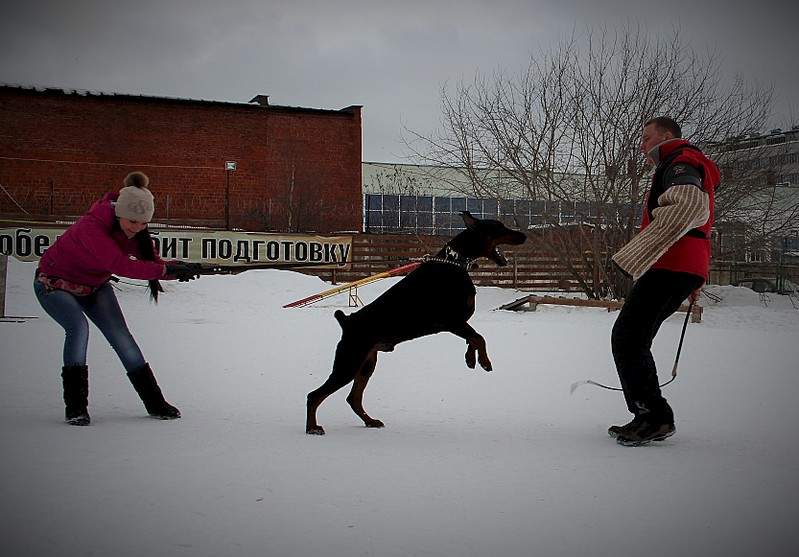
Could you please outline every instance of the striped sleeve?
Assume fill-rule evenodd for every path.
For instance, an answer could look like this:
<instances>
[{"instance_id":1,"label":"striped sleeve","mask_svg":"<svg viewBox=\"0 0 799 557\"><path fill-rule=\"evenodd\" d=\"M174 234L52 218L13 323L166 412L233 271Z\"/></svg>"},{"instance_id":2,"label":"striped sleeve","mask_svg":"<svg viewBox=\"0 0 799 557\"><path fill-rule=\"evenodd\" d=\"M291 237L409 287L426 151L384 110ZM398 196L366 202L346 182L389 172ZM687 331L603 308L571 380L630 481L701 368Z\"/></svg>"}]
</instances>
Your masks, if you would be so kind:
<instances>
[{"instance_id":1,"label":"striped sleeve","mask_svg":"<svg viewBox=\"0 0 799 557\"><path fill-rule=\"evenodd\" d=\"M658 207L652 211L653 220L646 228L613 256L613 260L623 270L628 273L636 280L642 275L678 240L690 230L706 223L710 215L708 194L694 185L682 184L671 187L658 198Z\"/></svg>"}]
</instances>

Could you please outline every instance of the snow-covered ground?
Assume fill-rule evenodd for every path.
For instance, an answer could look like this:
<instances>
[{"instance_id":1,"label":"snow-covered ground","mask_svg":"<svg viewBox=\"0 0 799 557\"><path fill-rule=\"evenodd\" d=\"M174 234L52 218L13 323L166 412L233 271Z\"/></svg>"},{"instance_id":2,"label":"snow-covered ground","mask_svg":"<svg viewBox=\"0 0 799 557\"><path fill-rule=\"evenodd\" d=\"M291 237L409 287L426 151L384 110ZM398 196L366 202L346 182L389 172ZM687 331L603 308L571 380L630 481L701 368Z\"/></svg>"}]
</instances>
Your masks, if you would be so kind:
<instances>
[{"instance_id":1,"label":"snow-covered ground","mask_svg":"<svg viewBox=\"0 0 799 557\"><path fill-rule=\"evenodd\" d=\"M786 297L771 295L766 307L753 291L729 287L711 289L724 299L716 305L706 298L703 324L689 324L677 381L664 390L677 414L677 435L664 442L641 448L619 447L606 433L607 425L629 420L620 394L584 386L570 396L570 383L587 378L617 384L608 343L615 314L595 309L538 306L537 312L517 313L491 310L523 293L482 287L472 325L486 337L495 372L468 370L463 363L464 341L445 333L417 340L382 355L365 397L365 409L388 425L382 430L365 429L344 400L347 388L328 399L318 412L326 437L304 434L305 395L328 376L339 331L332 308L347 304L345 295L305 309L281 309L283 304L327 288L321 280L285 271L252 271L233 277L205 277L188 284L169 283L159 306L150 304L142 287L123 285L119 297L128 320L168 399L181 409L184 419L168 422L149 420L109 346L94 327L90 343L90 428L63 425L60 381L62 330L42 312L31 292L32 265L10 260L6 314L42 316L21 324L0 322L0 463L0 548L8 556L342 556L688 556L799 555L799 443L799 313ZM664 379L668 379L683 319L679 314L666 321L653 349ZM394 280L360 289L363 300L372 300Z\"/></svg>"}]
</instances>

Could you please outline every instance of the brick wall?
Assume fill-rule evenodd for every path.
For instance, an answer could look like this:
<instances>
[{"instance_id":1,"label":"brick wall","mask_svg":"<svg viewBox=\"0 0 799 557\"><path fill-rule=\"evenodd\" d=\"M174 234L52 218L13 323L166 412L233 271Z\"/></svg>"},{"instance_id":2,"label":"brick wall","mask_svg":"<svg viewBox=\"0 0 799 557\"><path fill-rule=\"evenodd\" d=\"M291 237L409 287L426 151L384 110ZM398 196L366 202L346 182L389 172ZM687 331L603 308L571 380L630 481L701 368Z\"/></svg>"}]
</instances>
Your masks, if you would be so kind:
<instances>
[{"instance_id":1,"label":"brick wall","mask_svg":"<svg viewBox=\"0 0 799 557\"><path fill-rule=\"evenodd\" d=\"M52 90L43 91L0 86L0 183L11 196L0 190L0 216L24 216L15 201L32 215L53 217L79 215L103 192L117 190L126 173L136 168L148 173L157 203L155 220L223 226L225 222L225 193L228 188L231 227L255 230L336 232L361 230L362 217L361 178L361 107L351 107L337 111L121 95L81 94ZM237 170L227 175L223 166L227 160L237 161Z\"/></svg>"}]
</instances>

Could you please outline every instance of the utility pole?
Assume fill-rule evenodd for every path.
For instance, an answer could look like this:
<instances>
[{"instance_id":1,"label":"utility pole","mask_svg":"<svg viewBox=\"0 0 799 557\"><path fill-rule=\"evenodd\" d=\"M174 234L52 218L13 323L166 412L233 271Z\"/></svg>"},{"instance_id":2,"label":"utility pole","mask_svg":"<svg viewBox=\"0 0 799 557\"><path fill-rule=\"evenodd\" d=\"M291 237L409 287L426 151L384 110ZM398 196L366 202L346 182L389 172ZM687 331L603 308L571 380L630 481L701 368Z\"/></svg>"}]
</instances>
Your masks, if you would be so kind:
<instances>
[{"instance_id":1,"label":"utility pole","mask_svg":"<svg viewBox=\"0 0 799 557\"><path fill-rule=\"evenodd\" d=\"M230 231L230 174L236 170L237 166L236 161L226 161L225 164L225 229Z\"/></svg>"}]
</instances>

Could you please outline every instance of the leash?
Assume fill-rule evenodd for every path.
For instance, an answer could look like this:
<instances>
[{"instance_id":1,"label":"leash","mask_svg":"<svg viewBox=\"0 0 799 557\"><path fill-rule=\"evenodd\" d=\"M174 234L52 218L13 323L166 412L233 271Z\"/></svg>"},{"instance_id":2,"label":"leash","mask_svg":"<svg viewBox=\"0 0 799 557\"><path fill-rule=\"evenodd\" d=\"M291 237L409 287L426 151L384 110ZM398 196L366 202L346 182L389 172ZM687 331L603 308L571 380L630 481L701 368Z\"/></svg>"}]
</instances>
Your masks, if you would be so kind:
<instances>
[{"instance_id":1,"label":"leash","mask_svg":"<svg viewBox=\"0 0 799 557\"><path fill-rule=\"evenodd\" d=\"M292 263L269 263L257 264L235 265L207 264L197 264L197 274L202 275L233 275L252 270L266 270L270 269L281 270L293 270L303 268L317 267L330 265L330 262L296 262ZM338 263L340 267L347 263Z\"/></svg>"},{"instance_id":2,"label":"leash","mask_svg":"<svg viewBox=\"0 0 799 557\"><path fill-rule=\"evenodd\" d=\"M662 388L670 384L676 379L677 375L678 364L688 323L694 303L694 300L690 300L683 325L672 371L672 378L658 386ZM593 385L600 388L613 391L623 392L622 388L615 387L607 385L588 379L589 380L580 381L573 383L570 388L570 394L573 394L578 387L585 384Z\"/></svg>"},{"instance_id":3,"label":"leash","mask_svg":"<svg viewBox=\"0 0 799 557\"><path fill-rule=\"evenodd\" d=\"M296 262L294 263L267 263L261 264L239 265L201 264L196 264L196 273L198 276L213 275L236 275L249 270L264 270L268 269L285 270L293 270L331 264L327 262L316 263L312 262ZM113 282L146 288L149 287L145 284L140 284L122 280L113 275L109 280Z\"/></svg>"}]
</instances>

